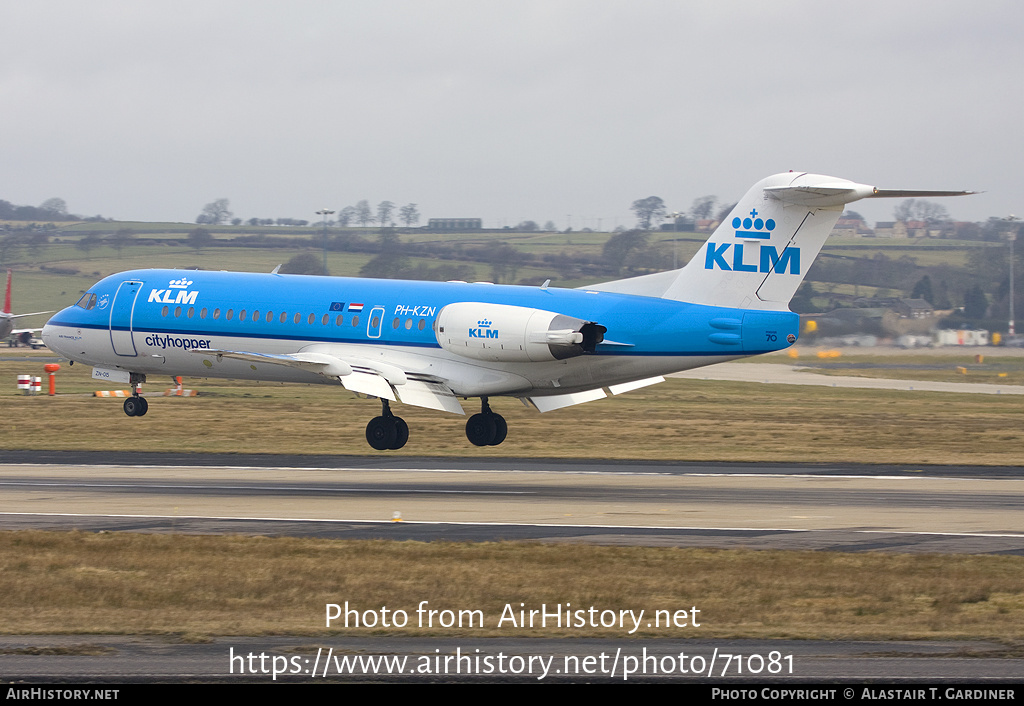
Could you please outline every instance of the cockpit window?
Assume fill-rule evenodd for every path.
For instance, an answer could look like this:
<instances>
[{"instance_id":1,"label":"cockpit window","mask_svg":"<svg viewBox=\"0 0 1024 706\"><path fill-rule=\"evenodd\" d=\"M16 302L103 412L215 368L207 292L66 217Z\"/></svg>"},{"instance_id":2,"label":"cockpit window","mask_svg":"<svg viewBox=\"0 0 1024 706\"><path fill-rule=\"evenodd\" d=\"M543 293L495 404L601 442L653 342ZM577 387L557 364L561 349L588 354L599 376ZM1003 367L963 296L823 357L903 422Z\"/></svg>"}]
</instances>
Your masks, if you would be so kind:
<instances>
[{"instance_id":1,"label":"cockpit window","mask_svg":"<svg viewBox=\"0 0 1024 706\"><path fill-rule=\"evenodd\" d=\"M97 299L96 294L91 292L87 292L80 298L76 304L79 307L88 310L94 309L96 305Z\"/></svg>"}]
</instances>

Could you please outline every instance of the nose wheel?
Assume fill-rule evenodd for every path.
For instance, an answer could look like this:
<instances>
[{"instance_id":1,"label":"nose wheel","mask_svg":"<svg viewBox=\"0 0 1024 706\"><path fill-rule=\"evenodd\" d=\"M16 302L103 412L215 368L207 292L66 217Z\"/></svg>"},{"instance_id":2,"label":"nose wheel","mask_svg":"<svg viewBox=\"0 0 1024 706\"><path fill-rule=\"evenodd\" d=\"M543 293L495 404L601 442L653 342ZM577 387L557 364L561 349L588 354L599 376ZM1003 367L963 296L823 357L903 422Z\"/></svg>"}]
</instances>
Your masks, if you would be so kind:
<instances>
[{"instance_id":1,"label":"nose wheel","mask_svg":"<svg viewBox=\"0 0 1024 706\"><path fill-rule=\"evenodd\" d=\"M126 398L123 405L123 410L128 417L143 416L148 412L148 401L136 392L133 396Z\"/></svg>"},{"instance_id":2,"label":"nose wheel","mask_svg":"<svg viewBox=\"0 0 1024 706\"><path fill-rule=\"evenodd\" d=\"M506 439L508 428L506 420L500 415L490 409L487 398L485 396L482 400L482 412L470 417L466 425L466 436L471 443L477 446L495 446L501 444Z\"/></svg>"},{"instance_id":3,"label":"nose wheel","mask_svg":"<svg viewBox=\"0 0 1024 706\"><path fill-rule=\"evenodd\" d=\"M369 422L366 428L366 440L371 447L377 450L396 450L401 448L407 443L409 436L409 428L406 422L401 418L396 416L391 412L388 400L382 399L382 415L374 418Z\"/></svg>"}]
</instances>

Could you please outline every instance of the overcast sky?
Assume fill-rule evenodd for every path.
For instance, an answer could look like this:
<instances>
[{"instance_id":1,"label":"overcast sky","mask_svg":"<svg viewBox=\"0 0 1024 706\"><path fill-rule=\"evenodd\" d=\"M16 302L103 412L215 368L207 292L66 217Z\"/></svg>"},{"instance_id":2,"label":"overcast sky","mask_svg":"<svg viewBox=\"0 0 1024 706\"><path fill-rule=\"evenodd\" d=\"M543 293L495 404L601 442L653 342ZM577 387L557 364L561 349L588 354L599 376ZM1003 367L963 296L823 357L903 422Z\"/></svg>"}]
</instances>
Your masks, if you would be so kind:
<instances>
[{"instance_id":1,"label":"overcast sky","mask_svg":"<svg viewBox=\"0 0 1024 706\"><path fill-rule=\"evenodd\" d=\"M688 210L695 198L709 193L733 202L761 177L787 170L820 172L885 188L970 189L987 193L943 202L955 219L972 220L1024 211L1021 162L1024 113L1024 2L872 2L592 0L432 0L91 2L2 0L0 7L0 198L23 206L62 196L72 212L125 219L193 221L207 202L228 197L236 217L316 219L315 210L353 205L359 200L417 203L424 218L481 217L489 227L552 219L560 228L632 226L631 201L656 194L673 210ZM872 220L891 220L893 202L875 200L852 206Z\"/></svg>"}]
</instances>

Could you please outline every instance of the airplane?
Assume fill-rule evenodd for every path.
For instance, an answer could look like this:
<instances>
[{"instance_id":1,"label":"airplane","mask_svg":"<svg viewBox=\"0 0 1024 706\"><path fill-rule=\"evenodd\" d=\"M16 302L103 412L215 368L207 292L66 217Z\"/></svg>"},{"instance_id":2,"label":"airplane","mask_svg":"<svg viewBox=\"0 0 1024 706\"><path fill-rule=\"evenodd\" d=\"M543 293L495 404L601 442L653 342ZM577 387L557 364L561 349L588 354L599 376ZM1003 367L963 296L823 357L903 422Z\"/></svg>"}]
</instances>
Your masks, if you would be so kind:
<instances>
[{"instance_id":1,"label":"airplane","mask_svg":"<svg viewBox=\"0 0 1024 706\"><path fill-rule=\"evenodd\" d=\"M93 378L131 384L134 393L123 402L127 416L146 416L149 404L138 388L151 375L211 377L336 385L381 401L381 414L367 422L367 443L376 450L402 449L410 437L407 423L391 411L391 401L465 415L459 399L480 398L480 411L467 419L466 436L475 446L496 446L506 439L508 423L488 406L491 397L515 397L542 413L663 382L665 374L784 349L797 342L799 317L787 306L846 205L863 198L953 196L975 192L886 190L824 175L788 172L756 182L684 268L575 289L462 282L422 282L293 275L183 270L135 270L108 276L48 321L41 335L49 348L72 361L93 366Z\"/></svg>"},{"instance_id":2,"label":"airplane","mask_svg":"<svg viewBox=\"0 0 1024 706\"><path fill-rule=\"evenodd\" d=\"M13 335L18 336L26 343L30 342L32 334L43 329L41 327L22 329L15 329L14 326L15 319L31 316L54 313L51 311L35 312L27 314L15 314L11 313L11 306L12 298L11 294L12 284L12 270L8 268L4 306L2 312L0 312L0 340L6 339L7 337ZM24 339L24 334L28 334L28 339Z\"/></svg>"}]
</instances>

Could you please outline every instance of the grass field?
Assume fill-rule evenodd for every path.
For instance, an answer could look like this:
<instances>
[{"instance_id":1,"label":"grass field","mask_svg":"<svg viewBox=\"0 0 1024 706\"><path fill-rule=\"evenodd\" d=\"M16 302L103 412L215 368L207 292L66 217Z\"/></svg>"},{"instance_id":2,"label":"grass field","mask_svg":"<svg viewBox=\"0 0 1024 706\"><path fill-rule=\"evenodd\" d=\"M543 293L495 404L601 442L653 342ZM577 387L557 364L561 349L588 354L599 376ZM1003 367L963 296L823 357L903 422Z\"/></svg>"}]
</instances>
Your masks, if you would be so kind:
<instances>
[{"instance_id":1,"label":"grass field","mask_svg":"<svg viewBox=\"0 0 1024 706\"><path fill-rule=\"evenodd\" d=\"M524 543L433 543L302 539L37 532L0 532L0 631L7 633L179 633L196 640L208 635L325 634L418 634L492 636L628 637L622 629L496 627L506 603L529 609L568 603L581 609L667 611L699 609L699 627L640 628L632 637L871 639L994 639L1016 647L1024 630L1024 556L936 556L548 545ZM360 610L405 610L416 624L415 608L425 599L432 610L480 610L484 627L325 630L325 603L348 603Z\"/></svg>"},{"instance_id":2,"label":"grass field","mask_svg":"<svg viewBox=\"0 0 1024 706\"><path fill-rule=\"evenodd\" d=\"M394 408L411 426L410 443L396 455L633 458L676 460L865 462L877 463L1018 465L1024 436L1024 406L1019 398L1004 396L865 390L671 379L664 383L619 396L544 414L525 408L517 399L491 398L492 407L509 420L509 438L499 447L472 447L464 437L465 417L396 404ZM126 418L119 400L92 398L90 392L102 386L90 378L90 367L64 367L58 374L58 397L19 397L15 384L18 373L45 376L41 363L0 362L0 377L8 386L0 394L3 447L25 449L84 449L129 448L190 451L345 454L368 452L364 436L365 423L380 412L379 401L358 398L338 385L288 385L207 379L186 379L185 386L201 391L197 398L155 398L171 381L153 380L143 388L151 397L150 412L145 418ZM471 414L478 403L473 399L464 405Z\"/></svg>"}]
</instances>

